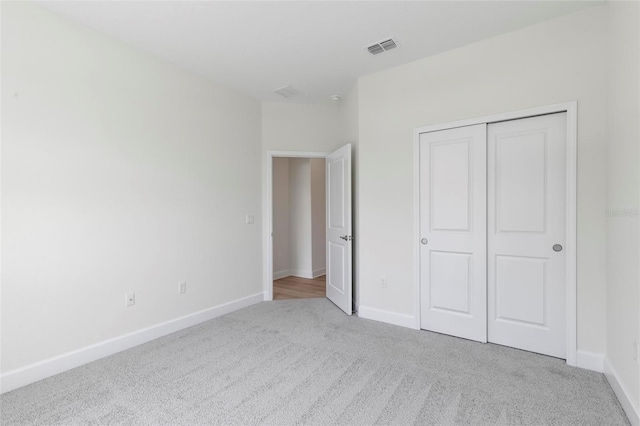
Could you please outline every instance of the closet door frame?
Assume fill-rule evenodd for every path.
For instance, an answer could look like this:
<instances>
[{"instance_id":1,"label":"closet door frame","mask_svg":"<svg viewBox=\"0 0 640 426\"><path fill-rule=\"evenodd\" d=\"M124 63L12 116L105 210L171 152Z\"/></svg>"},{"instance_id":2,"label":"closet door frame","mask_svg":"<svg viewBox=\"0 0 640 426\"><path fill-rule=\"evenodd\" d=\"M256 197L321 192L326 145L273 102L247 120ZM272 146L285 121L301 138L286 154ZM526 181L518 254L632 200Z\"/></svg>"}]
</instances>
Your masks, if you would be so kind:
<instances>
[{"instance_id":1,"label":"closet door frame","mask_svg":"<svg viewBox=\"0 0 640 426\"><path fill-rule=\"evenodd\" d=\"M413 155L414 161L414 289L414 308L415 328L420 329L421 320L420 257L421 244L420 215L420 134L430 132L480 124L486 124L556 113L567 112L566 177L566 254L566 361L568 365L577 366L577 250L577 101L563 103L550 105L445 123L428 126L414 129Z\"/></svg>"}]
</instances>

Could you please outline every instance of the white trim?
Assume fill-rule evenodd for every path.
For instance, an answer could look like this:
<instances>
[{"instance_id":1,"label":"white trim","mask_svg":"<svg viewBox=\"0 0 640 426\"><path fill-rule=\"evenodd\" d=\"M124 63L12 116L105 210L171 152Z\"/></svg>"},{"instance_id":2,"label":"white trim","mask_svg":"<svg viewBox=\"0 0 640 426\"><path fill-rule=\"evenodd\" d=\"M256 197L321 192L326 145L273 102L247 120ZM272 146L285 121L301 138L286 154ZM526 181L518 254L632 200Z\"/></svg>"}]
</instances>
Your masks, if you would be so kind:
<instances>
[{"instance_id":1,"label":"white trim","mask_svg":"<svg viewBox=\"0 0 640 426\"><path fill-rule=\"evenodd\" d=\"M577 124L577 100L566 104L567 120L566 173L566 262L565 266L566 284L566 361L568 365L577 366Z\"/></svg>"},{"instance_id":2,"label":"white trim","mask_svg":"<svg viewBox=\"0 0 640 426\"><path fill-rule=\"evenodd\" d=\"M273 273L273 280L275 280L287 277L291 275L292 275L290 270L289 269L285 269L287 270L284 270L276 272Z\"/></svg>"},{"instance_id":3,"label":"white trim","mask_svg":"<svg viewBox=\"0 0 640 426\"><path fill-rule=\"evenodd\" d=\"M578 350L576 356L576 367L590 370L602 373L604 372L604 363L605 355L601 353L589 352L591 351Z\"/></svg>"},{"instance_id":4,"label":"white trim","mask_svg":"<svg viewBox=\"0 0 640 426\"><path fill-rule=\"evenodd\" d=\"M263 301L265 296L261 292L249 296L196 312L171 320L110 339L67 353L6 372L0 376L0 393L4 393L69 370L161 337Z\"/></svg>"},{"instance_id":5,"label":"white trim","mask_svg":"<svg viewBox=\"0 0 640 426\"><path fill-rule=\"evenodd\" d=\"M408 315L359 305L358 308L358 316L361 318L378 321L394 325L415 329L419 329L416 325L415 317Z\"/></svg>"},{"instance_id":6,"label":"white trim","mask_svg":"<svg viewBox=\"0 0 640 426\"><path fill-rule=\"evenodd\" d=\"M314 270L312 274L313 278L316 278L321 276L326 275L326 268L321 268Z\"/></svg>"},{"instance_id":7,"label":"white trim","mask_svg":"<svg viewBox=\"0 0 640 426\"><path fill-rule=\"evenodd\" d=\"M423 127L414 129L414 133L423 133L481 124L486 124L541 115L563 112L572 110L577 112L577 100L568 102L531 108L479 117L438 124Z\"/></svg>"},{"instance_id":8,"label":"white trim","mask_svg":"<svg viewBox=\"0 0 640 426\"><path fill-rule=\"evenodd\" d=\"M272 209L273 177L273 158L320 158L324 159L330 153L324 152L284 151L267 151L265 159L266 183L263 193L263 254L263 290L265 294L265 300L269 301L273 300L273 283L274 275L272 270L273 266L272 239L273 226Z\"/></svg>"},{"instance_id":9,"label":"white trim","mask_svg":"<svg viewBox=\"0 0 640 426\"><path fill-rule=\"evenodd\" d=\"M293 276L308 279L314 279L321 276L326 274L326 268L320 268L312 271L310 270L293 270L289 269L276 272L273 273L273 280L284 278L289 276Z\"/></svg>"},{"instance_id":10,"label":"white trim","mask_svg":"<svg viewBox=\"0 0 640 426\"><path fill-rule=\"evenodd\" d=\"M416 128L414 131L413 161L414 165L414 189L413 193L414 203L414 279L414 315L415 321L414 328L419 330L421 327L421 313L420 270L421 261L420 256L420 239L422 239L420 225L420 142L420 132Z\"/></svg>"},{"instance_id":11,"label":"white trim","mask_svg":"<svg viewBox=\"0 0 640 426\"><path fill-rule=\"evenodd\" d=\"M634 403L630 393L624 386L624 385L620 380L618 374L611 364L609 358L605 356L604 363L604 373L609 383L617 397L631 424L635 426L640 426L640 410Z\"/></svg>"},{"instance_id":12,"label":"white trim","mask_svg":"<svg viewBox=\"0 0 640 426\"><path fill-rule=\"evenodd\" d=\"M486 116L433 125L414 129L414 252L415 319L418 329L420 325L420 230L419 187L420 183L419 168L419 138L421 133L430 132L480 124L486 124L547 114L563 112L567 112L567 161L566 168L567 178L566 197L566 281L567 285L566 310L566 361L568 365L577 366L577 312L576 308L577 298L577 163L577 100L564 103L543 106Z\"/></svg>"},{"instance_id":13,"label":"white trim","mask_svg":"<svg viewBox=\"0 0 640 426\"><path fill-rule=\"evenodd\" d=\"M267 156L271 158L317 158L324 159L331 153L327 152L315 152L293 151L268 151Z\"/></svg>"},{"instance_id":14,"label":"white trim","mask_svg":"<svg viewBox=\"0 0 640 426\"><path fill-rule=\"evenodd\" d=\"M304 270L300 269L300 270L295 269L291 269L289 275L292 276L307 279L312 279L314 278L313 273L313 271L309 270Z\"/></svg>"}]
</instances>

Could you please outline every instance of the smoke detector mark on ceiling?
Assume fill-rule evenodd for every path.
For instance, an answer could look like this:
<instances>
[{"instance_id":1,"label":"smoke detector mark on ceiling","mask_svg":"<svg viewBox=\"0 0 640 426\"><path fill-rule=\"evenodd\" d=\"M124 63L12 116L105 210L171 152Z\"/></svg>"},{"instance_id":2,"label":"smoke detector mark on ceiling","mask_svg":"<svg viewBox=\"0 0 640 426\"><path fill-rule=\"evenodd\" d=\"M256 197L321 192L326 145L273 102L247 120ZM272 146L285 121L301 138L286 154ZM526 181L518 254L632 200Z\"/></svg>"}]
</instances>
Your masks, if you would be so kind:
<instances>
[{"instance_id":1,"label":"smoke detector mark on ceiling","mask_svg":"<svg viewBox=\"0 0 640 426\"><path fill-rule=\"evenodd\" d=\"M367 49L372 55L376 55L383 52L393 49L397 47L397 43L390 37L389 38L366 47Z\"/></svg>"},{"instance_id":2,"label":"smoke detector mark on ceiling","mask_svg":"<svg viewBox=\"0 0 640 426\"><path fill-rule=\"evenodd\" d=\"M298 92L295 88L290 85L288 85L274 90L274 93L276 93L284 97L285 98L289 98L297 94Z\"/></svg>"}]
</instances>

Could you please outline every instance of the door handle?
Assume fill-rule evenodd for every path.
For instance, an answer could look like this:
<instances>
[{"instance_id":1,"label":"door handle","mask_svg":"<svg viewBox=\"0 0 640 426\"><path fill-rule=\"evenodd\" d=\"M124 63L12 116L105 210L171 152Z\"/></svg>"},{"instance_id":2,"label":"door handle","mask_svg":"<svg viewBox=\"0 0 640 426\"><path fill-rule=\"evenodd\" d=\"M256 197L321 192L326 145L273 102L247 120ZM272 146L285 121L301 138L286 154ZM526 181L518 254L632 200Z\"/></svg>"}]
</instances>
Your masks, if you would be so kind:
<instances>
[{"instance_id":1,"label":"door handle","mask_svg":"<svg viewBox=\"0 0 640 426\"><path fill-rule=\"evenodd\" d=\"M422 238L421 240L421 244L425 245L428 244L428 239L426 238Z\"/></svg>"},{"instance_id":2,"label":"door handle","mask_svg":"<svg viewBox=\"0 0 640 426\"><path fill-rule=\"evenodd\" d=\"M555 252L559 252L563 250L563 246L559 244L554 244L552 248Z\"/></svg>"},{"instance_id":3,"label":"door handle","mask_svg":"<svg viewBox=\"0 0 640 426\"><path fill-rule=\"evenodd\" d=\"M353 239L352 236L346 235L344 236L340 236L339 238L344 240L347 241L351 241Z\"/></svg>"}]
</instances>

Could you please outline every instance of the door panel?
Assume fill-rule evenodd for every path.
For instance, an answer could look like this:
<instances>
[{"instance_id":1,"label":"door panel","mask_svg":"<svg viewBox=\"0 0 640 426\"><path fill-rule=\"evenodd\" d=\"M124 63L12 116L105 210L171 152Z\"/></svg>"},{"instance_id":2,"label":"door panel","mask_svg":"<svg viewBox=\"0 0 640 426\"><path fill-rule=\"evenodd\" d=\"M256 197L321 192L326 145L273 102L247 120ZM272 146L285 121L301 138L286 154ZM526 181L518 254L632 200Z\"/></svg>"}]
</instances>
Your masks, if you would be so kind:
<instances>
[{"instance_id":1,"label":"door panel","mask_svg":"<svg viewBox=\"0 0 640 426\"><path fill-rule=\"evenodd\" d=\"M488 224L487 242L488 254L488 341L561 358L566 357L565 334L565 304L566 296L565 273L565 251L553 251L554 244L565 245L566 196L566 113L489 124L487 141Z\"/></svg>"},{"instance_id":2,"label":"door panel","mask_svg":"<svg viewBox=\"0 0 640 426\"><path fill-rule=\"evenodd\" d=\"M496 275L495 279L496 287L496 320L501 321L530 324L545 327L547 322L545 317L546 279L545 266L547 259L506 256L496 256Z\"/></svg>"},{"instance_id":3,"label":"door panel","mask_svg":"<svg viewBox=\"0 0 640 426\"><path fill-rule=\"evenodd\" d=\"M327 156L326 160L327 198L326 204L327 212L327 273L326 294L328 298L348 315L352 315L352 244L351 179L351 145L347 144Z\"/></svg>"},{"instance_id":4,"label":"door panel","mask_svg":"<svg viewBox=\"0 0 640 426\"><path fill-rule=\"evenodd\" d=\"M430 147L431 151L431 186L432 194L431 211L432 217L431 230L454 230L469 231L469 207L471 203L469 199L471 197L469 173L469 145L472 140L465 139L443 144L434 144Z\"/></svg>"},{"instance_id":5,"label":"door panel","mask_svg":"<svg viewBox=\"0 0 640 426\"><path fill-rule=\"evenodd\" d=\"M430 279L431 283L430 293L431 309L449 311L461 314L470 315L470 298L472 293L471 262L472 253L461 253L441 252L431 251L430 255L431 275Z\"/></svg>"},{"instance_id":6,"label":"door panel","mask_svg":"<svg viewBox=\"0 0 640 426\"><path fill-rule=\"evenodd\" d=\"M420 229L422 242L420 251L421 283L421 328L479 341L486 343L486 148L486 124L420 134Z\"/></svg>"},{"instance_id":7,"label":"door panel","mask_svg":"<svg viewBox=\"0 0 640 426\"><path fill-rule=\"evenodd\" d=\"M497 224L496 229L500 232L544 232L546 215L545 202L546 175L545 171L546 153L546 141L545 134L541 132L535 132L526 134L505 135L496 139L496 174L495 178L496 192L496 216Z\"/></svg>"},{"instance_id":8,"label":"door panel","mask_svg":"<svg viewBox=\"0 0 640 426\"><path fill-rule=\"evenodd\" d=\"M339 157L331 161L327 160L327 174L329 183L328 190L331 196L328 212L329 224L330 227L336 229L345 229L345 221L344 200L345 194L344 163L344 159Z\"/></svg>"},{"instance_id":9,"label":"door panel","mask_svg":"<svg viewBox=\"0 0 640 426\"><path fill-rule=\"evenodd\" d=\"M342 266L344 261L345 253L345 249L344 245L329 241L329 257L332 267L329 268L329 279L327 280L327 284L343 295L345 288L344 272Z\"/></svg>"}]
</instances>

